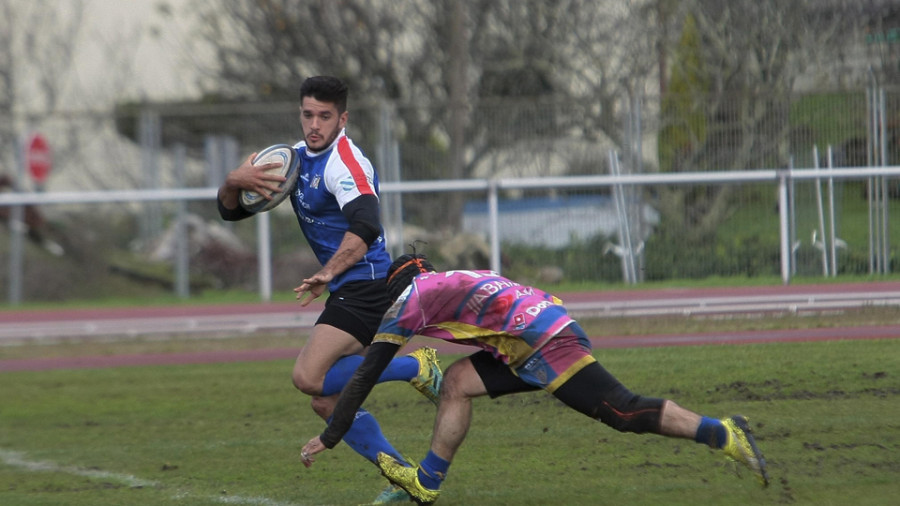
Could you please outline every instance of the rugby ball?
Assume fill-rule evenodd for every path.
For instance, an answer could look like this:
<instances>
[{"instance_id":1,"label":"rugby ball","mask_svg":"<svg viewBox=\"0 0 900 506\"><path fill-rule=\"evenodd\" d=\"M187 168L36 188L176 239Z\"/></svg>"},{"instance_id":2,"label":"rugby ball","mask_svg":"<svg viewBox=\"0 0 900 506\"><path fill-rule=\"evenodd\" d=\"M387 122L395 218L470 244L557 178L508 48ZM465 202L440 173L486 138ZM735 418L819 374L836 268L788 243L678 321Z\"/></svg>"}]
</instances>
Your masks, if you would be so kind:
<instances>
[{"instance_id":1,"label":"rugby ball","mask_svg":"<svg viewBox=\"0 0 900 506\"><path fill-rule=\"evenodd\" d=\"M265 149L257 154L252 163L258 165L269 163L280 162L281 166L269 170L268 172L283 175L287 179L279 185L281 192L271 192L271 201L256 192L242 190L240 196L240 205L246 210L253 213L266 212L276 207L288 197L297 181L299 173L300 159L292 146L285 144L276 144Z\"/></svg>"}]
</instances>

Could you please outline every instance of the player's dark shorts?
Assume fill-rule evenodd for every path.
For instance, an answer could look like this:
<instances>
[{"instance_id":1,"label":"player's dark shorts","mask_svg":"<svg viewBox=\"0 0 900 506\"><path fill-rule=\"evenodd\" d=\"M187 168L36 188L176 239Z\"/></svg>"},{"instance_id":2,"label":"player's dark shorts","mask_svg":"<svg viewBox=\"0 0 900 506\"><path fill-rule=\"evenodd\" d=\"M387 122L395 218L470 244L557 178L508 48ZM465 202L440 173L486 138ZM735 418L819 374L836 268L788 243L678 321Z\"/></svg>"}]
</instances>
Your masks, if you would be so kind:
<instances>
[{"instance_id":1,"label":"player's dark shorts","mask_svg":"<svg viewBox=\"0 0 900 506\"><path fill-rule=\"evenodd\" d=\"M543 347L532 355L527 361L514 372L510 367L487 351L477 352L469 357L476 371L481 378L491 398L514 393L543 389L552 393L560 386L588 364L596 362L591 353L590 343L583 331L577 323L573 322Z\"/></svg>"},{"instance_id":2,"label":"player's dark shorts","mask_svg":"<svg viewBox=\"0 0 900 506\"><path fill-rule=\"evenodd\" d=\"M316 323L330 325L349 333L365 346L370 345L384 314L391 305L384 279L369 281L360 281L348 282L331 294L326 301L325 306Z\"/></svg>"}]
</instances>

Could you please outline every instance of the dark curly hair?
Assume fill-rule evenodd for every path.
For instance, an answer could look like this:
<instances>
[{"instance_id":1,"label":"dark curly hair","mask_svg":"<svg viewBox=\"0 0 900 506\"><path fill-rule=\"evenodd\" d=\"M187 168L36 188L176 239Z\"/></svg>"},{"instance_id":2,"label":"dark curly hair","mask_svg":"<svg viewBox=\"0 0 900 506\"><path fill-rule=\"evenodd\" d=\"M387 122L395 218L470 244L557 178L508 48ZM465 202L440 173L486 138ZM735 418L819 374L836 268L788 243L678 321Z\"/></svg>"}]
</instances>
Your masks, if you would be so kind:
<instances>
[{"instance_id":1,"label":"dark curly hair","mask_svg":"<svg viewBox=\"0 0 900 506\"><path fill-rule=\"evenodd\" d=\"M392 301L395 301L412 281L417 276L422 273L437 271L423 254L414 254L405 254L395 259L388 270L386 279L388 293Z\"/></svg>"},{"instance_id":2,"label":"dark curly hair","mask_svg":"<svg viewBox=\"0 0 900 506\"><path fill-rule=\"evenodd\" d=\"M343 113L347 108L348 95L349 93L347 85L341 79L331 76L316 76L307 78L301 85L300 94L301 104L304 97L311 97L319 101L335 104L339 114Z\"/></svg>"}]
</instances>

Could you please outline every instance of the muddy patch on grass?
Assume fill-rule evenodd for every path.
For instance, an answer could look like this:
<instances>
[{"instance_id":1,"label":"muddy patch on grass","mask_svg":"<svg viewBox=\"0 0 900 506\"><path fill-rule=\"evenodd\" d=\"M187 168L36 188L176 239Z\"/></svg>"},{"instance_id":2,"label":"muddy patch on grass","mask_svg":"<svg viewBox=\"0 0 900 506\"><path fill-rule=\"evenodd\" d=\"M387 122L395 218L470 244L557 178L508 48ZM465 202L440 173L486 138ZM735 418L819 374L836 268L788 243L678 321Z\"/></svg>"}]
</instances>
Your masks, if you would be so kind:
<instances>
[{"instance_id":1,"label":"muddy patch on grass","mask_svg":"<svg viewBox=\"0 0 900 506\"><path fill-rule=\"evenodd\" d=\"M891 384L882 386L876 385L891 378L886 371L869 372L862 373L862 377L876 382L875 386L852 390L833 388L820 391L814 391L804 388L797 388L778 379L772 379L756 383L740 381L717 385L707 393L726 397L733 400L746 401L801 400L814 400L818 399L833 400L856 398L867 396L883 398L894 397L900 395L900 387Z\"/></svg>"}]
</instances>

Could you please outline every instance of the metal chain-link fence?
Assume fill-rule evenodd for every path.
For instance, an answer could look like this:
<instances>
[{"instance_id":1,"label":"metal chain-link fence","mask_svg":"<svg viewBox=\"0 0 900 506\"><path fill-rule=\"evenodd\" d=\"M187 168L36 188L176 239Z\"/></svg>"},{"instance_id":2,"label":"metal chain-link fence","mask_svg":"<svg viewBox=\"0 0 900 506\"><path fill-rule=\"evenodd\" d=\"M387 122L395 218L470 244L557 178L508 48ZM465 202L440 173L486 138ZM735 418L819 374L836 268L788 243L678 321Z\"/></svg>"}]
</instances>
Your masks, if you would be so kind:
<instances>
[{"instance_id":1,"label":"metal chain-link fence","mask_svg":"<svg viewBox=\"0 0 900 506\"><path fill-rule=\"evenodd\" d=\"M394 255L415 239L422 239L441 268L490 268L490 201L487 190L444 191L441 180L543 178L543 185L500 188L496 205L502 269L511 276L545 283L580 282L615 283L719 277L779 277L780 267L779 209L775 184L753 183L578 185L556 179L616 174L694 173L765 169L885 166L898 164L897 121L900 116L900 92L872 88L855 92L805 94L787 97L735 97L716 103L670 97L625 101L617 111L602 111L588 103L528 100L481 103L468 110L463 173L453 174L445 107L352 103L348 132L374 162L385 186L400 182L430 181L434 189L384 192L384 221ZM273 143L294 142L300 137L297 103L205 105L176 104L123 108L113 113L74 113L6 119L22 136L39 131L50 141L54 168L43 191L48 193L161 188L215 188L244 157ZM117 293L135 286L172 289L172 230L181 205L172 201L43 204L31 207L24 263L24 300L52 300ZM826 178L797 181L790 186L792 275L888 274L892 270L898 219L892 203L900 194L896 177ZM189 215L192 288L257 289L256 226L253 220L232 224L220 222L212 200L189 200L185 210ZM273 284L276 290L288 290L316 268L288 206L270 212ZM4 139L3 172L24 191L37 189L22 168L16 139ZM0 239L0 277L8 287L10 250L9 205L0 205L4 227Z\"/></svg>"}]
</instances>

